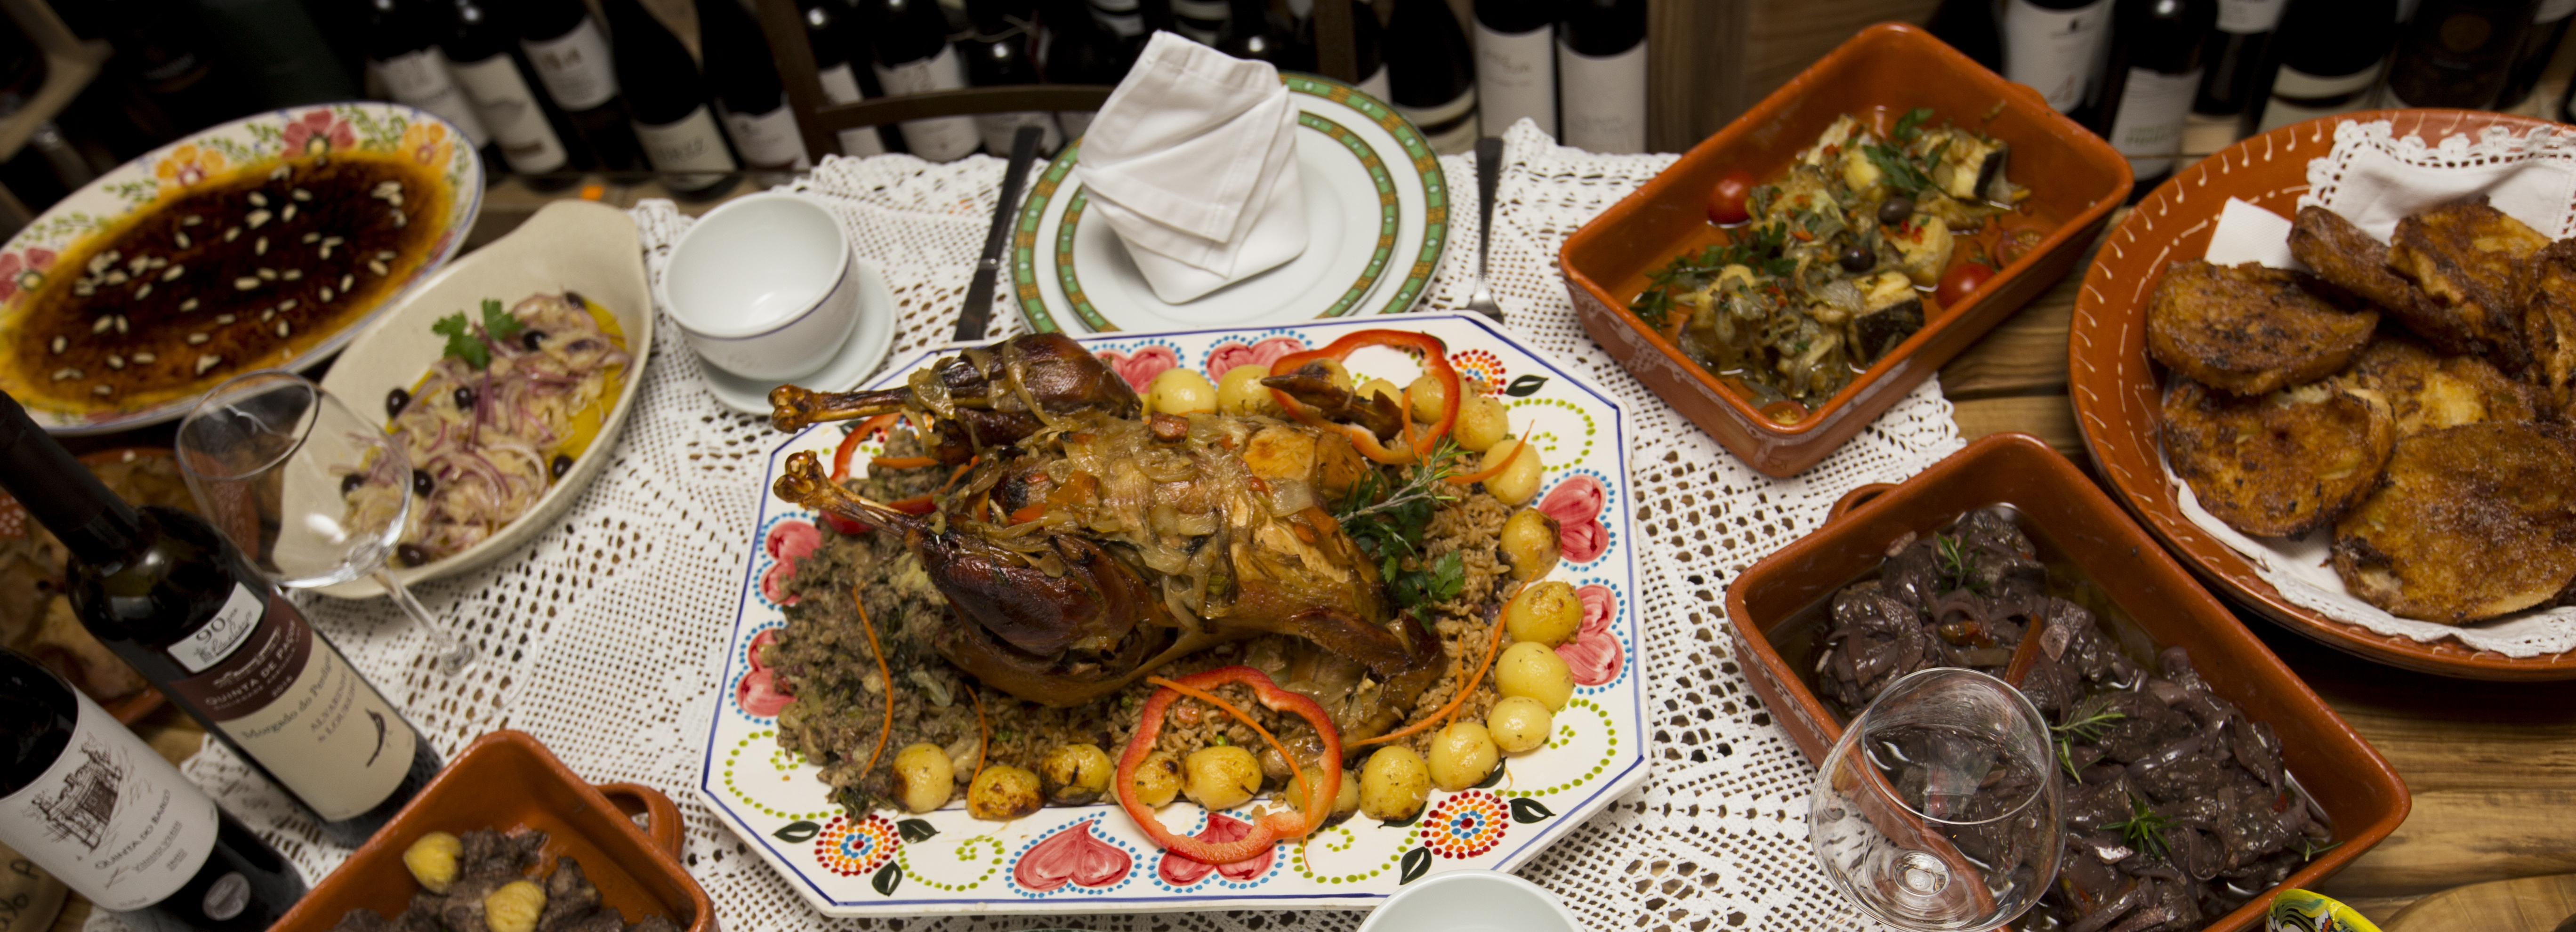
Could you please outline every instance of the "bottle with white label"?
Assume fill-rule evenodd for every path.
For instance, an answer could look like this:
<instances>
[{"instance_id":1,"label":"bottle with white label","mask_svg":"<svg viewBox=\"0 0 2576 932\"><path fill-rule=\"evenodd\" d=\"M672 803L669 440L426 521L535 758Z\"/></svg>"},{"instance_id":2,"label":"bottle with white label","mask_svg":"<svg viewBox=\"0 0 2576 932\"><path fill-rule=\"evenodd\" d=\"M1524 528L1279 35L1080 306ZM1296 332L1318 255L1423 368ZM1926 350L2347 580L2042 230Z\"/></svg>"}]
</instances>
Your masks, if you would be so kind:
<instances>
[{"instance_id":1,"label":"bottle with white label","mask_svg":"<svg viewBox=\"0 0 2576 932\"><path fill-rule=\"evenodd\" d=\"M874 43L876 76L888 95L962 89L968 86L963 61L948 40L948 25L935 0L866 0L867 5L875 8L880 25ZM973 117L947 117L907 121L900 125L910 153L933 162L951 162L974 152L983 142Z\"/></svg>"},{"instance_id":2,"label":"bottle with white label","mask_svg":"<svg viewBox=\"0 0 2576 932\"><path fill-rule=\"evenodd\" d=\"M2118 0L2112 49L2095 112L2097 121L2093 128L2129 159L2135 180L2131 200L2140 199L2173 170L2182 148L2182 133L2201 80L2217 14L2215 0Z\"/></svg>"},{"instance_id":3,"label":"bottle with white label","mask_svg":"<svg viewBox=\"0 0 2576 932\"><path fill-rule=\"evenodd\" d=\"M518 11L522 47L548 96L575 127L600 169L613 171L643 168L643 159L619 84L607 35L589 15L582 0L530 0Z\"/></svg>"},{"instance_id":4,"label":"bottle with white label","mask_svg":"<svg viewBox=\"0 0 2576 932\"><path fill-rule=\"evenodd\" d=\"M1472 48L1445 0L1396 0L1387 35L1387 44L1402 52L1388 57L1391 105L1421 131L1431 148L1442 155L1469 152L1481 134Z\"/></svg>"},{"instance_id":5,"label":"bottle with white label","mask_svg":"<svg viewBox=\"0 0 2576 932\"><path fill-rule=\"evenodd\" d=\"M67 598L86 630L309 812L328 839L343 846L360 844L415 796L442 764L436 750L214 527L192 513L158 506L129 507L44 433L13 399L0 402L0 483L67 546Z\"/></svg>"},{"instance_id":6,"label":"bottle with white label","mask_svg":"<svg viewBox=\"0 0 2576 932\"><path fill-rule=\"evenodd\" d=\"M2005 66L2003 77L2038 90L2046 103L2058 112L2076 116L2081 123L2085 114L2079 112L2087 103L2109 41L2114 0L2005 0L1999 26Z\"/></svg>"},{"instance_id":7,"label":"bottle with white label","mask_svg":"<svg viewBox=\"0 0 2576 932\"><path fill-rule=\"evenodd\" d=\"M2217 30L2204 54L2204 76L2193 105L2194 112L2229 117L2241 113L2248 103L2270 43L2288 0L2218 0Z\"/></svg>"},{"instance_id":8,"label":"bottle with white label","mask_svg":"<svg viewBox=\"0 0 2576 932\"><path fill-rule=\"evenodd\" d=\"M793 171L811 166L800 127L775 70L770 50L759 28L738 0L697 0L700 46L710 87L723 108L725 126L745 166L756 170Z\"/></svg>"},{"instance_id":9,"label":"bottle with white label","mask_svg":"<svg viewBox=\"0 0 2576 932\"><path fill-rule=\"evenodd\" d=\"M573 173L587 163L586 155L576 150L577 140L570 126L538 96L518 56L512 25L505 20L515 6L490 0L454 0L454 26L440 45L448 58L450 73L494 137L505 164L535 190L559 190L578 180Z\"/></svg>"},{"instance_id":10,"label":"bottle with white label","mask_svg":"<svg viewBox=\"0 0 2576 932\"><path fill-rule=\"evenodd\" d=\"M740 183L739 167L719 125L711 99L696 62L673 34L634 0L607 0L606 9L612 33L616 77L630 112L634 133L662 184L682 199L700 200L718 197Z\"/></svg>"},{"instance_id":11,"label":"bottle with white label","mask_svg":"<svg viewBox=\"0 0 2576 932\"><path fill-rule=\"evenodd\" d=\"M1569 0L1559 30L1557 64L1561 99L1581 102L1562 113L1563 141L1568 146L1606 154L1633 154L1647 152L1647 5L1645 0Z\"/></svg>"},{"instance_id":12,"label":"bottle with white label","mask_svg":"<svg viewBox=\"0 0 2576 932\"><path fill-rule=\"evenodd\" d=\"M209 797L101 707L28 657L0 649L0 842L101 908L129 914L139 927L169 924L217 932L259 932L284 915L307 892L303 879L279 853L221 811Z\"/></svg>"},{"instance_id":13,"label":"bottle with white label","mask_svg":"<svg viewBox=\"0 0 2576 932\"><path fill-rule=\"evenodd\" d=\"M1557 4L1548 0L1476 0L1474 7L1473 44L1475 49L1478 92L1483 122L1499 134L1521 119L1529 119L1550 136L1558 135L1555 35Z\"/></svg>"},{"instance_id":14,"label":"bottle with white label","mask_svg":"<svg viewBox=\"0 0 2576 932\"><path fill-rule=\"evenodd\" d=\"M2399 0L2290 0L2273 43L2266 73L2251 93L2238 135L2248 136L2307 120L2366 108L2398 30Z\"/></svg>"},{"instance_id":15,"label":"bottle with white label","mask_svg":"<svg viewBox=\"0 0 2576 932\"><path fill-rule=\"evenodd\" d=\"M392 100L429 112L450 124L489 162L499 163L501 154L468 98L450 75L447 60L435 40L445 31L436 27L430 9L416 0L368 0L364 37L368 67L375 72Z\"/></svg>"},{"instance_id":16,"label":"bottle with white label","mask_svg":"<svg viewBox=\"0 0 2576 932\"><path fill-rule=\"evenodd\" d=\"M810 0L801 6L825 101L832 104L856 103L865 99L875 82L872 71L862 81L860 72L867 68L867 42L855 16L856 11L840 0ZM841 154L859 158L887 152L879 127L868 126L842 130L837 133Z\"/></svg>"}]
</instances>

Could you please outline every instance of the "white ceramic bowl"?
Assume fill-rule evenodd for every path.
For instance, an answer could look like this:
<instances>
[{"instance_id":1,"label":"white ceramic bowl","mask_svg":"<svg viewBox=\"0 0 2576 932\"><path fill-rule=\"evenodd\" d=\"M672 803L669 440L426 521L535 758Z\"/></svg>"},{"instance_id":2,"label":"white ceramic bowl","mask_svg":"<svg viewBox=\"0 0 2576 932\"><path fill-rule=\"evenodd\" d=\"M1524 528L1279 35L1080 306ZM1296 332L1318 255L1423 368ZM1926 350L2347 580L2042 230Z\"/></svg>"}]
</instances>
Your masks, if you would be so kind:
<instances>
[{"instance_id":1,"label":"white ceramic bowl","mask_svg":"<svg viewBox=\"0 0 2576 932\"><path fill-rule=\"evenodd\" d=\"M1451 870L1424 877L1394 894L1368 916L1358 932L1578 932L1583 928L1576 917L1549 891L1512 874L1487 870Z\"/></svg>"},{"instance_id":2,"label":"white ceramic bowl","mask_svg":"<svg viewBox=\"0 0 2576 932\"><path fill-rule=\"evenodd\" d=\"M725 371L755 379L791 379L820 369L846 341L857 321L858 290L849 244L837 221L821 206L790 192L766 192L733 200L705 214L675 243L661 286L664 306L705 361Z\"/></svg>"}]
</instances>

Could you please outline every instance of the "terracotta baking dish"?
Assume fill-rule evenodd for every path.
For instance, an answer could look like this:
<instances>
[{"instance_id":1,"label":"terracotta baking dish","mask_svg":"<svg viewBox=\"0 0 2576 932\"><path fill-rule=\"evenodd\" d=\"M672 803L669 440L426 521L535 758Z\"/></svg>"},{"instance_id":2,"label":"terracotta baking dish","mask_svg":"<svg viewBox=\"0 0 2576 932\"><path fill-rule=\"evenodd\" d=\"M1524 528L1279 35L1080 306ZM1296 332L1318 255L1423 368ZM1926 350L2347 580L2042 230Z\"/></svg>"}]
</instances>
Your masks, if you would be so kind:
<instances>
[{"instance_id":1,"label":"terracotta baking dish","mask_svg":"<svg viewBox=\"0 0 2576 932\"><path fill-rule=\"evenodd\" d=\"M369 908L390 917L399 914L419 887L401 861L401 854L419 837L435 830L459 834L477 828L543 830L550 836L541 856L549 870L557 856L571 856L600 891L603 905L617 909L630 923L648 914L661 914L689 932L716 932L719 928L709 897L679 864L683 826L677 809L662 792L637 783L590 784L580 779L533 737L511 729L486 734L450 761L416 798L332 873L315 884L297 906L272 927L272 932L326 932L352 909ZM640 828L633 816L645 816Z\"/></svg>"},{"instance_id":2,"label":"terracotta baking dish","mask_svg":"<svg viewBox=\"0 0 2576 932\"><path fill-rule=\"evenodd\" d=\"M1775 646L1796 614L1874 569L1891 543L1906 534L1928 534L1973 509L2009 503L2047 556L2051 551L2081 568L2162 647L2184 646L2211 687L2278 731L2288 767L2329 814L2342 842L2292 875L2284 886L2311 888L2390 835L2412 806L2408 789L2389 765L2231 614L2065 458L2028 434L1997 434L1982 439L1899 485L1865 485L1838 502L1824 526L1744 571L1727 589L1725 602L1736 659L1746 669L1751 686L1812 760L1821 760L1841 732L1841 726ZM2259 925L2269 898L2261 895L2204 928L2229 932Z\"/></svg>"},{"instance_id":3,"label":"terracotta baking dish","mask_svg":"<svg viewBox=\"0 0 2576 932\"><path fill-rule=\"evenodd\" d=\"M1916 27L1888 22L1862 31L1568 238L1558 260L1573 302L1588 332L1619 364L1752 467L1772 476L1794 475L1823 459L1980 336L2074 269L2110 212L2124 201L2133 183L2129 165L2107 143L2049 108L2032 89L2006 81ZM2010 264L1958 306L1946 308L1829 401L1794 426L1771 421L1626 308L1652 272L1682 252L1715 241L1703 202L1720 177L1739 168L1766 182L1777 175L1839 115L1880 110L1897 114L1920 105L2011 144L2008 175L2034 191L2017 225L2047 224L2044 243Z\"/></svg>"}]
</instances>

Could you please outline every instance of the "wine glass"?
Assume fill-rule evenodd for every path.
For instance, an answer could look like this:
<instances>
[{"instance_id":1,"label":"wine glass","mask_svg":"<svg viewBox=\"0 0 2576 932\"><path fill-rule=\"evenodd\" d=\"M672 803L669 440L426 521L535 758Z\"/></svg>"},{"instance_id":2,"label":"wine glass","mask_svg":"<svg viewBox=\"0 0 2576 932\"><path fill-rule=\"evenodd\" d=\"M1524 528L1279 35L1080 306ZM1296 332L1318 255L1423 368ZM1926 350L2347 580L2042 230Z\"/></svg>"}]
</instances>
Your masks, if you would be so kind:
<instances>
[{"instance_id":1,"label":"wine glass","mask_svg":"<svg viewBox=\"0 0 2576 932\"><path fill-rule=\"evenodd\" d=\"M261 370L237 376L217 386L180 422L175 443L183 476L200 508L271 580L290 588L320 588L364 577L374 579L430 638L424 654L441 674L454 675L473 663L477 655L424 607L384 567L403 531L411 505L412 470L403 447L374 422L360 416L311 381L284 370Z\"/></svg>"},{"instance_id":2,"label":"wine glass","mask_svg":"<svg viewBox=\"0 0 2576 932\"><path fill-rule=\"evenodd\" d=\"M1990 676L1965 668L1934 668L1910 674L1890 685L1851 722L1827 757L1812 790L1809 815L1810 839L1821 866L1841 891L1865 911L1891 926L1916 932L1979 932L2014 920L2038 900L2055 876L2062 842L2061 797L2044 717L2018 690Z\"/></svg>"}]
</instances>

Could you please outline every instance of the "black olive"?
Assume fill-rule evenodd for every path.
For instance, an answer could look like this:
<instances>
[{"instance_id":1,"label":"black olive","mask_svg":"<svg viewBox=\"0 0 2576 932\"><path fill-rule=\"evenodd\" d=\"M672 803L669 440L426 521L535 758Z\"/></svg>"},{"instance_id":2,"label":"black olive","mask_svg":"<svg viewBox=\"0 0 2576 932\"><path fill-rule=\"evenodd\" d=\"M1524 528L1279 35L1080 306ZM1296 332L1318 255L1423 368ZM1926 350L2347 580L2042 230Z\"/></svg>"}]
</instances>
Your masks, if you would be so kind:
<instances>
[{"instance_id":1,"label":"black olive","mask_svg":"<svg viewBox=\"0 0 2576 932\"><path fill-rule=\"evenodd\" d=\"M430 561L426 552L416 544L404 543L397 546L395 555L401 566L416 567L424 565Z\"/></svg>"},{"instance_id":2,"label":"black olive","mask_svg":"<svg viewBox=\"0 0 2576 932\"><path fill-rule=\"evenodd\" d=\"M532 352L537 351L548 336L545 332L531 329L525 332L520 340L525 350Z\"/></svg>"},{"instance_id":3,"label":"black olive","mask_svg":"<svg viewBox=\"0 0 2576 932\"><path fill-rule=\"evenodd\" d=\"M435 482L431 475L424 470L415 468L412 474L412 488L415 493L422 496L431 495L435 488Z\"/></svg>"},{"instance_id":4,"label":"black olive","mask_svg":"<svg viewBox=\"0 0 2576 932\"><path fill-rule=\"evenodd\" d=\"M552 479L559 480L567 473L573 465L574 461L570 456L558 453L552 460L550 464L550 474Z\"/></svg>"},{"instance_id":5,"label":"black olive","mask_svg":"<svg viewBox=\"0 0 2576 932\"><path fill-rule=\"evenodd\" d=\"M467 386L460 386L454 390L452 397L456 407L460 410L470 409L474 406L476 397L474 390Z\"/></svg>"},{"instance_id":6,"label":"black olive","mask_svg":"<svg viewBox=\"0 0 2576 932\"><path fill-rule=\"evenodd\" d=\"M389 418L397 416L407 407L412 398L411 393L403 388L397 387L388 391L385 403Z\"/></svg>"},{"instance_id":7,"label":"black olive","mask_svg":"<svg viewBox=\"0 0 2576 932\"><path fill-rule=\"evenodd\" d=\"M567 291L563 295L566 301L580 307L582 307L586 310L587 301L579 294L575 292Z\"/></svg>"},{"instance_id":8,"label":"black olive","mask_svg":"<svg viewBox=\"0 0 2576 932\"><path fill-rule=\"evenodd\" d=\"M1882 202L1878 210L1878 219L1883 226L1898 226L1909 220L1915 210L1915 202L1911 198L1901 195L1890 197Z\"/></svg>"},{"instance_id":9,"label":"black olive","mask_svg":"<svg viewBox=\"0 0 2576 932\"><path fill-rule=\"evenodd\" d=\"M353 473L344 477L341 483L341 494L345 497L365 483L365 475L357 473Z\"/></svg>"},{"instance_id":10,"label":"black olive","mask_svg":"<svg viewBox=\"0 0 2576 932\"><path fill-rule=\"evenodd\" d=\"M1877 259L1874 253L1865 246L1856 244L1845 247L1837 259L1844 270L1855 273L1865 272L1875 266Z\"/></svg>"}]
</instances>

